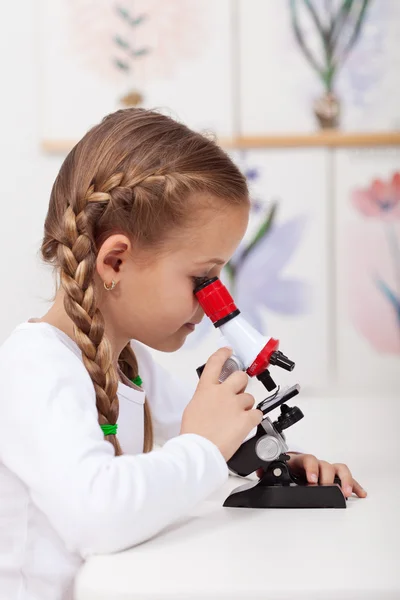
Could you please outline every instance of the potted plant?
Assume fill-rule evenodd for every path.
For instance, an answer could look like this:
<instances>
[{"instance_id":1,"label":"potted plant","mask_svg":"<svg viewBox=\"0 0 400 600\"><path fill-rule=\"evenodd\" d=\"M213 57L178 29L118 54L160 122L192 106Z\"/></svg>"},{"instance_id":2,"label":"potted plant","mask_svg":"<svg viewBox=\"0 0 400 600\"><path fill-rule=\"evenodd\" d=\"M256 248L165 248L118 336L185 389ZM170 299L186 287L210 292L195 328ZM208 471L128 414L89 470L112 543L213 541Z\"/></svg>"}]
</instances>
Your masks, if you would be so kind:
<instances>
[{"instance_id":1,"label":"potted plant","mask_svg":"<svg viewBox=\"0 0 400 600\"><path fill-rule=\"evenodd\" d=\"M344 0L335 2L334 0L289 0L292 26L295 37L300 49L308 62L317 74L324 87L324 94L315 100L314 111L321 129L338 128L340 119L340 101L335 91L335 80L340 69L360 36L370 0ZM318 39L320 47L320 55L315 55L307 42L305 33L300 21L306 17L311 22Z\"/></svg>"}]
</instances>

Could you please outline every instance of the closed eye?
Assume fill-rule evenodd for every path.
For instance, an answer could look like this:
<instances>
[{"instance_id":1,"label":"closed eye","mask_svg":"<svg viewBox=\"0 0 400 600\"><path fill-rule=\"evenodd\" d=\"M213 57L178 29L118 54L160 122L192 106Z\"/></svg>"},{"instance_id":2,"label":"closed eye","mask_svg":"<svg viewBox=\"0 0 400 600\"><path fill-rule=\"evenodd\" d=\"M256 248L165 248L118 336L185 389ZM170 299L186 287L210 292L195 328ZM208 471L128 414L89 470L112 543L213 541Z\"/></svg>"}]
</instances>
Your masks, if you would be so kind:
<instances>
[{"instance_id":1,"label":"closed eye","mask_svg":"<svg viewBox=\"0 0 400 600\"><path fill-rule=\"evenodd\" d=\"M208 276L198 277L193 276L192 279L196 287L204 283L209 278Z\"/></svg>"}]
</instances>

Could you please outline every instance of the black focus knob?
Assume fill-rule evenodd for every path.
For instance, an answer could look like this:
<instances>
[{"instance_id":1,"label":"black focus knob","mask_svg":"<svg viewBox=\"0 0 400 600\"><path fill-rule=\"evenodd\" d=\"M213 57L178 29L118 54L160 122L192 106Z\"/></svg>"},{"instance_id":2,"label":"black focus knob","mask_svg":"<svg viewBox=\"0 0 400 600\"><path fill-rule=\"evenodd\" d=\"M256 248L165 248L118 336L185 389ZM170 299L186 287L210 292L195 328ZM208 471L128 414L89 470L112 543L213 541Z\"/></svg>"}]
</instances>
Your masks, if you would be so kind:
<instances>
[{"instance_id":1,"label":"black focus knob","mask_svg":"<svg viewBox=\"0 0 400 600\"><path fill-rule=\"evenodd\" d=\"M296 364L280 351L278 350L274 352L273 352L270 358L270 364L278 366L288 371L292 371Z\"/></svg>"},{"instance_id":2,"label":"black focus knob","mask_svg":"<svg viewBox=\"0 0 400 600\"><path fill-rule=\"evenodd\" d=\"M257 379L265 386L268 391L272 391L276 386L276 385L272 378L268 369L267 369L258 375L257 374Z\"/></svg>"},{"instance_id":3,"label":"black focus knob","mask_svg":"<svg viewBox=\"0 0 400 600\"><path fill-rule=\"evenodd\" d=\"M281 432L297 422L302 419L304 415L300 409L296 406L290 407L283 403L280 408L281 409L281 413L278 418L273 424L278 431Z\"/></svg>"}]
</instances>

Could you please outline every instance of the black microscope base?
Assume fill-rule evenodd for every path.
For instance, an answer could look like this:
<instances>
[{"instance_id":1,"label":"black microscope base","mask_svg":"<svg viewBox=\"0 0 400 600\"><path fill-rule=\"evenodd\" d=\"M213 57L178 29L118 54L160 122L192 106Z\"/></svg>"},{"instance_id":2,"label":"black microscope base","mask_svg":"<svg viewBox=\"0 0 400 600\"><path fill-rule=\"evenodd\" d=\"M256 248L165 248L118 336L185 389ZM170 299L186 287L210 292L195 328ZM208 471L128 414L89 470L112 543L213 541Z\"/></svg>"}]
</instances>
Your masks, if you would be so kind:
<instances>
[{"instance_id":1,"label":"black microscope base","mask_svg":"<svg viewBox=\"0 0 400 600\"><path fill-rule=\"evenodd\" d=\"M346 508L346 500L340 487L338 484L321 484L263 485L258 482L251 482L251 483L240 486L232 491L223 504L224 507L259 508Z\"/></svg>"}]
</instances>

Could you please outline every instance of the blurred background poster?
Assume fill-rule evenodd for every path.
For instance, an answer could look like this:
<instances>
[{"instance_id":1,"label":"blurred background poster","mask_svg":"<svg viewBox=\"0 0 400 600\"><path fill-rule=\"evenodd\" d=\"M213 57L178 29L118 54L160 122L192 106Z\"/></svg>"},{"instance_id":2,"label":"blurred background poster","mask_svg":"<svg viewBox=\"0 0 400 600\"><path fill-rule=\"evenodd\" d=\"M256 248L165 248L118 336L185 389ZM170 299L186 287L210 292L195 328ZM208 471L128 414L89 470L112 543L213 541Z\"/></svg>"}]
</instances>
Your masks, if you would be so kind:
<instances>
[{"instance_id":1,"label":"blurred background poster","mask_svg":"<svg viewBox=\"0 0 400 600\"><path fill-rule=\"evenodd\" d=\"M396 0L139 0L41 0L35 3L23 0L18 8L10 8L10 24L4 32L3 55L15 48L13 64L5 60L5 77L10 83L4 132L10 149L20 164L9 157L8 217L1 240L5 248L12 242L11 229L24 218L23 243L14 264L4 266L4 280L16 277L17 267L26 276L10 288L9 306L0 319L0 334L3 339L19 321L42 314L52 292L52 277L36 257L51 184L66 153L87 130L109 112L129 106L156 108L219 140L247 176L253 202L247 236L222 274L244 316L265 335L281 339L281 349L297 362L294 374L279 374L279 383L299 381L306 394L322 396L336 394L399 395L400 375L400 3ZM154 353L159 362L195 382L195 370L216 349L217 333L206 319L177 354ZM29 202L20 187L30 188Z\"/></svg>"},{"instance_id":2,"label":"blurred background poster","mask_svg":"<svg viewBox=\"0 0 400 600\"><path fill-rule=\"evenodd\" d=\"M208 129L227 135L231 135L232 115L232 57L231 4L229 0L180 0L169 2L161 0L57 0L49 2L41 0L40 29L44 32L52 31L53 35L40 36L40 53L43 72L43 91L42 102L43 136L48 140L79 139L88 128L110 112L130 105L142 105L153 108L158 107L196 129Z\"/></svg>"},{"instance_id":3,"label":"blurred background poster","mask_svg":"<svg viewBox=\"0 0 400 600\"><path fill-rule=\"evenodd\" d=\"M400 29L400 3L395 0L318 1L286 0L145 0L40 0L40 57L43 76L42 112L43 124L42 134L46 140L77 139L104 115L121 107L134 104L163 108L195 129L210 130L223 137L235 134L258 135L262 133L311 132L318 122L330 126L339 122L342 130L357 131L390 131L400 126L396 100L400 84L400 58L398 48ZM329 113L341 113L329 121Z\"/></svg>"}]
</instances>

